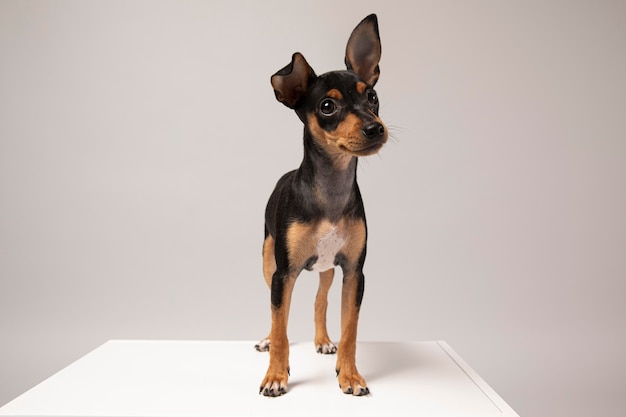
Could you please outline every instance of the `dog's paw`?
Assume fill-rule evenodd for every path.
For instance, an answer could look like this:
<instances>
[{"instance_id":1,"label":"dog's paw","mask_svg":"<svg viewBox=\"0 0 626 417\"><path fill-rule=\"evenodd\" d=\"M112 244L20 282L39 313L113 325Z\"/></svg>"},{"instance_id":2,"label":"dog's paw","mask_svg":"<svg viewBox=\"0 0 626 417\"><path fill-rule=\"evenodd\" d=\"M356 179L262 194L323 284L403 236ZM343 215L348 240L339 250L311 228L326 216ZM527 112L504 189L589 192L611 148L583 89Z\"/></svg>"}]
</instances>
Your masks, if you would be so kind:
<instances>
[{"instance_id":1,"label":"dog's paw","mask_svg":"<svg viewBox=\"0 0 626 417\"><path fill-rule=\"evenodd\" d=\"M317 353L324 354L334 354L337 352L337 348L335 344L330 341L328 341L324 342L316 343L315 345Z\"/></svg>"},{"instance_id":2,"label":"dog's paw","mask_svg":"<svg viewBox=\"0 0 626 417\"><path fill-rule=\"evenodd\" d=\"M269 338L267 338L262 340L254 346L257 351L262 352L268 352L270 347L270 342Z\"/></svg>"},{"instance_id":3,"label":"dog's paw","mask_svg":"<svg viewBox=\"0 0 626 417\"><path fill-rule=\"evenodd\" d=\"M285 372L275 372L270 368L260 386L259 394L269 397L277 397L282 395L287 392L287 384L289 369Z\"/></svg>"},{"instance_id":4,"label":"dog's paw","mask_svg":"<svg viewBox=\"0 0 626 417\"><path fill-rule=\"evenodd\" d=\"M357 372L347 372L339 370L337 372L339 386L343 393L352 395L356 396L360 396L369 395L370 393L369 389L363 377Z\"/></svg>"}]
</instances>

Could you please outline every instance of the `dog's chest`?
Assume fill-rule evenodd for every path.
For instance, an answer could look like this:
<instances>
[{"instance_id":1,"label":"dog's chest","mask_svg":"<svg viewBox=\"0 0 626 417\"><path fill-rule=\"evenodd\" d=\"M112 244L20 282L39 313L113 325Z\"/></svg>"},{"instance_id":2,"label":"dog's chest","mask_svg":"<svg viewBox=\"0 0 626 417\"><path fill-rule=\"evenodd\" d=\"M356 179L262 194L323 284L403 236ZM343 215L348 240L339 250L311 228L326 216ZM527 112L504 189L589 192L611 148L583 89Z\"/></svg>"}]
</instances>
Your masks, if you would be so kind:
<instances>
[{"instance_id":1,"label":"dog's chest","mask_svg":"<svg viewBox=\"0 0 626 417\"><path fill-rule=\"evenodd\" d=\"M344 245L345 240L342 232L335 226L330 226L326 228L322 228L317 235L318 239L316 243L317 258L314 264L309 268L313 271L325 271L334 267L336 256Z\"/></svg>"}]
</instances>

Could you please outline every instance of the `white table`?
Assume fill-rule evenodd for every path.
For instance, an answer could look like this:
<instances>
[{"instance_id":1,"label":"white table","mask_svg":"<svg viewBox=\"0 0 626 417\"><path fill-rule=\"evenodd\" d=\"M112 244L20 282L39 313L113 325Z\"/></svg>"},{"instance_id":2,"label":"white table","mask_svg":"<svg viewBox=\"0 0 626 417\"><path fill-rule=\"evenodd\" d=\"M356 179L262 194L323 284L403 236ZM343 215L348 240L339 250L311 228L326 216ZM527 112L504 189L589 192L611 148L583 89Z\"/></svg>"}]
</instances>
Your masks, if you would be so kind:
<instances>
[{"instance_id":1,"label":"white table","mask_svg":"<svg viewBox=\"0 0 626 417\"><path fill-rule=\"evenodd\" d=\"M444 341L401 343L359 342L357 346L357 363L371 390L371 396L354 397L340 392L334 371L336 356L316 354L312 342L291 344L291 375L287 394L277 398L267 398L257 393L268 364L268 354L256 352L253 347L254 342L182 341L146 341L114 340L106 343L1 408L0 416L270 416L326 416L343 415L366 416L389 416L462 417L518 416Z\"/></svg>"}]
</instances>

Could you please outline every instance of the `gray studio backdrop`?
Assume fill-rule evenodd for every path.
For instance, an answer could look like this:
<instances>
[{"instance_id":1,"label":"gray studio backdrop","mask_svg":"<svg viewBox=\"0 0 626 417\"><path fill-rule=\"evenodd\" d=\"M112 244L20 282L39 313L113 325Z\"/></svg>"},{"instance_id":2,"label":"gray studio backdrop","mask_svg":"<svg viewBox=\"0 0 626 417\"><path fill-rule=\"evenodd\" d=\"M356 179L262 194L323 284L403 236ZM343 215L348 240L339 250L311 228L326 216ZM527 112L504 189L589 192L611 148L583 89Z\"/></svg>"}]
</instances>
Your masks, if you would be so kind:
<instances>
[{"instance_id":1,"label":"gray studio backdrop","mask_svg":"<svg viewBox=\"0 0 626 417\"><path fill-rule=\"evenodd\" d=\"M279 175L300 164L302 127L295 115L275 100L268 77L288 62L293 52L302 51L317 73L340 68L349 31L368 13L378 12L383 48L379 92L382 116L395 137L380 154L360 162L359 175L370 227L365 296L359 331L360 340L447 340L521 416L624 416L626 412L626 218L626 7L622 1L529 1L346 2L320 1L214 2L0 1L0 405L8 401L110 338L259 340L269 329L269 293L260 271L264 204ZM316 275L305 272L296 285L289 331L293 341L312 340ZM329 319L332 338L339 338L339 284L332 291Z\"/></svg>"}]
</instances>

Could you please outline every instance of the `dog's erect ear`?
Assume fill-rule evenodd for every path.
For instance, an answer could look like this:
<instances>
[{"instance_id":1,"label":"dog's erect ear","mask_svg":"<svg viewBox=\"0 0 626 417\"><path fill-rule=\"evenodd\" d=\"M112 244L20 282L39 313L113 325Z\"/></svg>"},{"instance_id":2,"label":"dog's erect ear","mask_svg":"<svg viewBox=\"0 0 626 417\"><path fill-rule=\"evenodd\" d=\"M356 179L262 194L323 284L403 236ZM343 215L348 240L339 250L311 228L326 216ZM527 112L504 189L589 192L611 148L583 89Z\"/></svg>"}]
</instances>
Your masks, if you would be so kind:
<instances>
[{"instance_id":1,"label":"dog's erect ear","mask_svg":"<svg viewBox=\"0 0 626 417\"><path fill-rule=\"evenodd\" d=\"M293 109L299 100L306 91L312 81L316 76L313 70L309 65L302 54L294 52L291 63L284 67L271 77L271 83L277 99L288 107Z\"/></svg>"},{"instance_id":2,"label":"dog's erect ear","mask_svg":"<svg viewBox=\"0 0 626 417\"><path fill-rule=\"evenodd\" d=\"M375 14L371 14L361 21L353 31L348 41L346 51L345 62L348 70L353 71L367 83L372 86L377 82L380 72L378 64L381 57L381 46L379 34L377 18Z\"/></svg>"}]
</instances>

